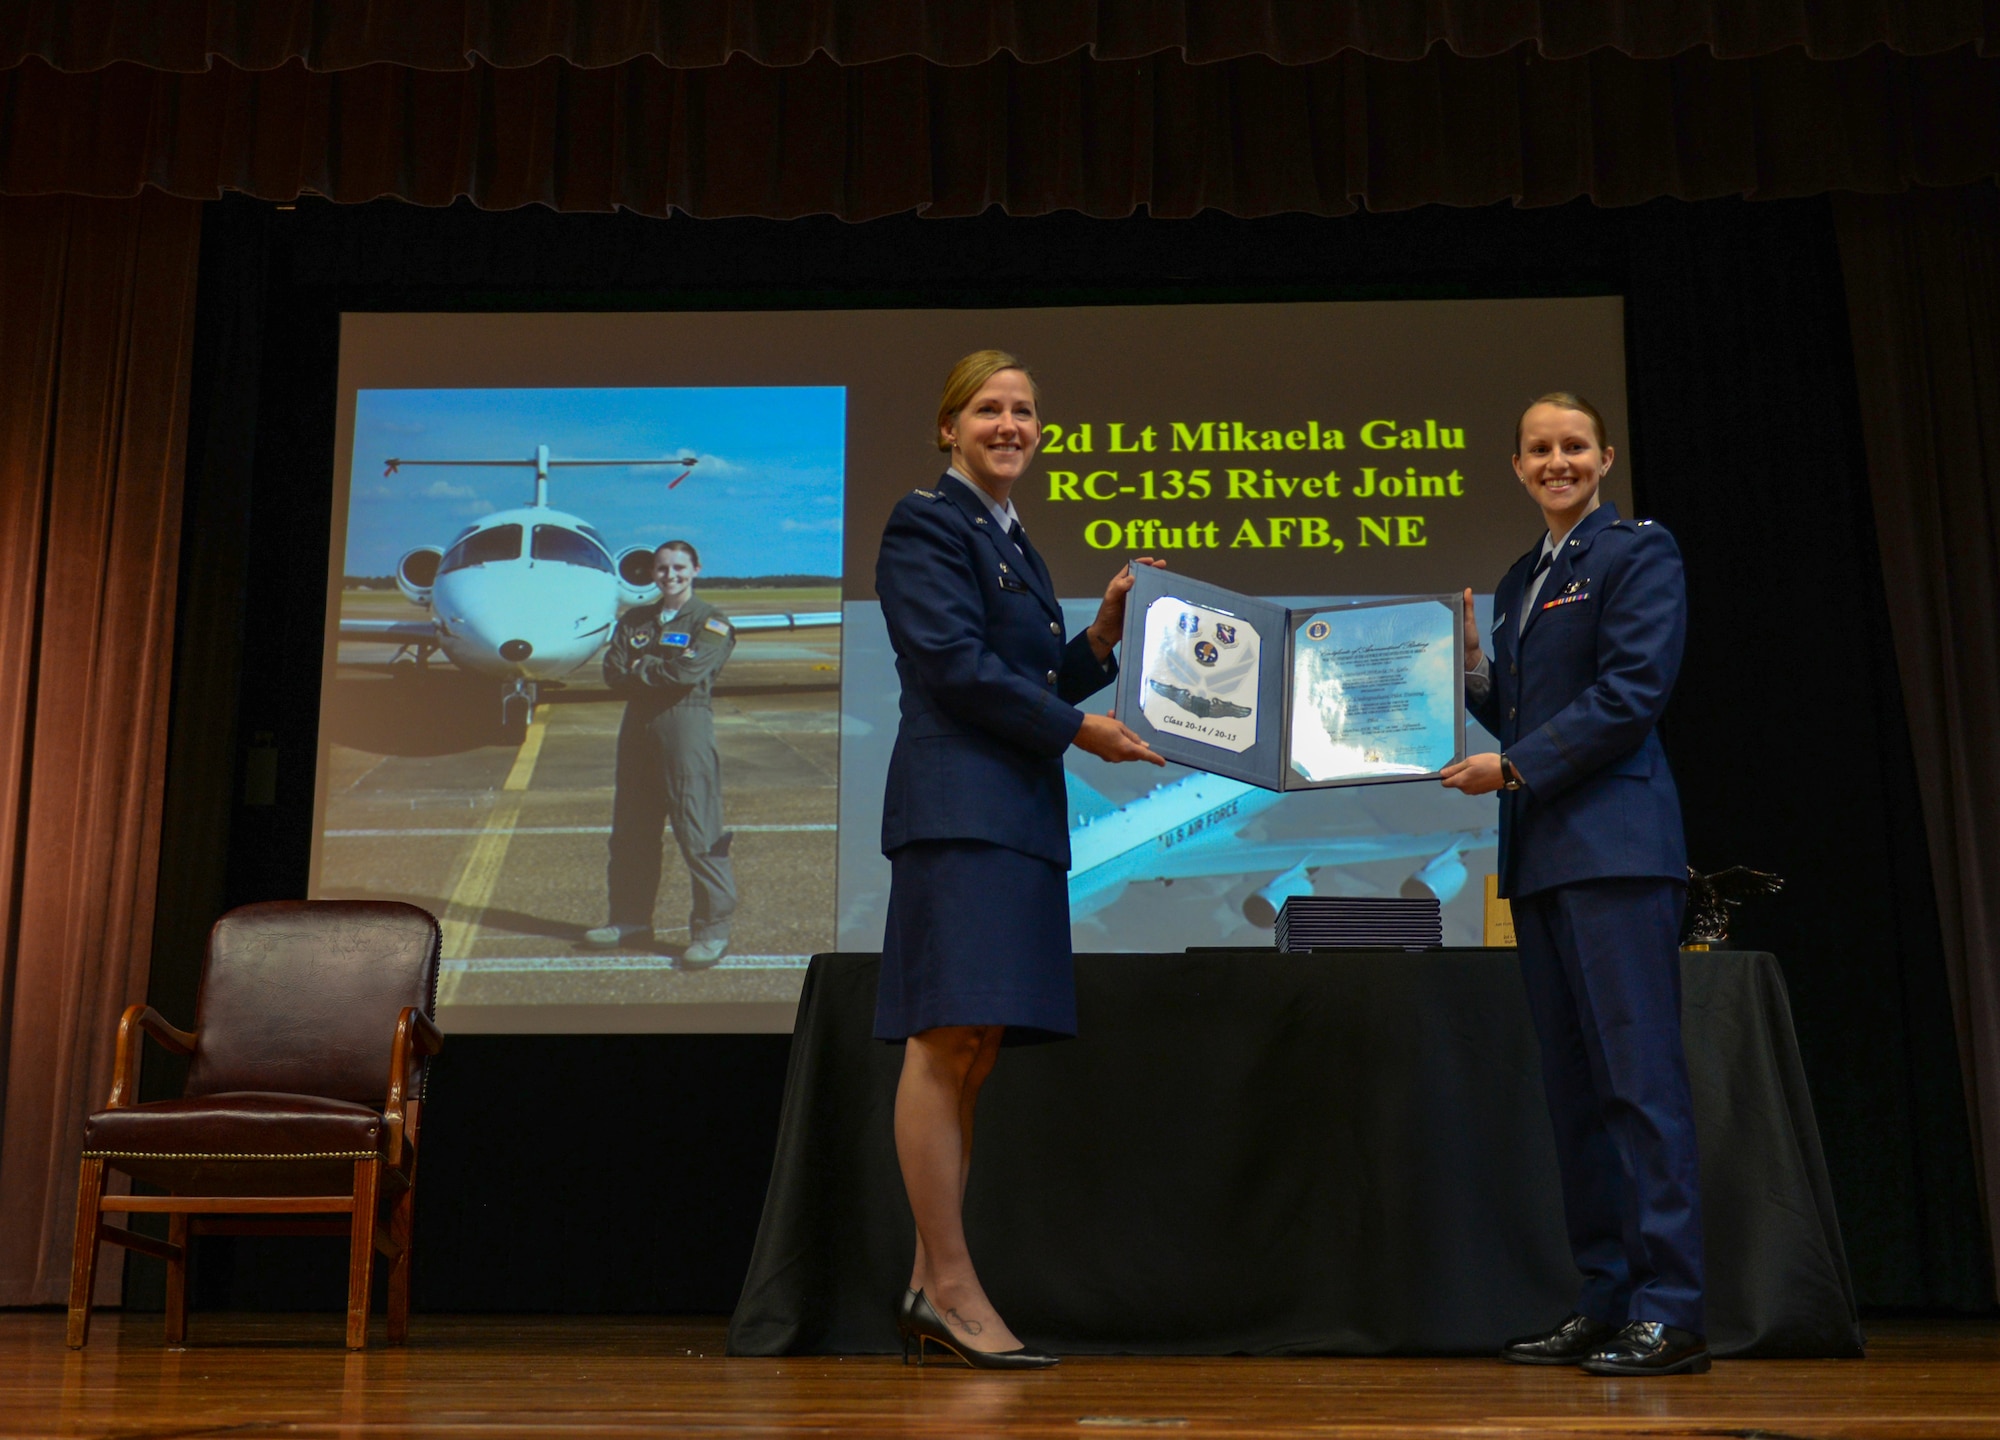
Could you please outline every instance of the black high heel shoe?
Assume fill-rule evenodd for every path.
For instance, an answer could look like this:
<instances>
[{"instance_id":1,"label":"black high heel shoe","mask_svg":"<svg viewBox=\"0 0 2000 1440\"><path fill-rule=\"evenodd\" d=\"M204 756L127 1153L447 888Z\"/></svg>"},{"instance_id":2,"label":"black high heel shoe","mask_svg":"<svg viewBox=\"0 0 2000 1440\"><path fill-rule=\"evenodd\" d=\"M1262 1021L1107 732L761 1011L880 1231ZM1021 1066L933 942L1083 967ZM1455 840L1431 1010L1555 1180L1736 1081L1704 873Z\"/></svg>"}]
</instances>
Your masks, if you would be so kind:
<instances>
[{"instance_id":1,"label":"black high heel shoe","mask_svg":"<svg viewBox=\"0 0 2000 1440\"><path fill-rule=\"evenodd\" d=\"M955 1355L975 1369L1006 1370L1044 1369L1059 1364L1058 1357L1025 1345L1012 1350L996 1352L983 1351L964 1346L949 1331L926 1296L920 1291L909 1293L899 1319L899 1332L902 1338L904 1364L923 1365L926 1345L935 1345Z\"/></svg>"}]
</instances>

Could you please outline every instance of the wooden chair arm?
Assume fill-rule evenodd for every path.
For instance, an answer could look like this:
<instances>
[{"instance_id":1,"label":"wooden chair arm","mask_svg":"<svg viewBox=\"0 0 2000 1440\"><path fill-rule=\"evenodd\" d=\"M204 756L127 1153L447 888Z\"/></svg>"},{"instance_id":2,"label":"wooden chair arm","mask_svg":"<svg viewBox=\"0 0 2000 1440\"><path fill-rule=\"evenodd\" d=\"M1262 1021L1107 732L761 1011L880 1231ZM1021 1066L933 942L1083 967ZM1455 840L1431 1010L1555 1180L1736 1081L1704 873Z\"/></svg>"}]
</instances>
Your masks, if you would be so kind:
<instances>
[{"instance_id":1,"label":"wooden chair arm","mask_svg":"<svg viewBox=\"0 0 2000 1440\"><path fill-rule=\"evenodd\" d=\"M149 1034L166 1049L182 1055L191 1055L196 1048L197 1034L178 1030L150 1005L139 1003L127 1007L121 1018L117 1035L114 1079L106 1109L128 1108L132 1103L137 1086L144 1035Z\"/></svg>"},{"instance_id":2,"label":"wooden chair arm","mask_svg":"<svg viewBox=\"0 0 2000 1440\"><path fill-rule=\"evenodd\" d=\"M404 1134L406 1093L412 1058L412 1046L422 1055L436 1055L442 1048L443 1036L429 1017L419 1007L407 1006L400 1011L392 1047L391 1071L383 1115L390 1131L386 1159L391 1166L400 1163Z\"/></svg>"}]
</instances>

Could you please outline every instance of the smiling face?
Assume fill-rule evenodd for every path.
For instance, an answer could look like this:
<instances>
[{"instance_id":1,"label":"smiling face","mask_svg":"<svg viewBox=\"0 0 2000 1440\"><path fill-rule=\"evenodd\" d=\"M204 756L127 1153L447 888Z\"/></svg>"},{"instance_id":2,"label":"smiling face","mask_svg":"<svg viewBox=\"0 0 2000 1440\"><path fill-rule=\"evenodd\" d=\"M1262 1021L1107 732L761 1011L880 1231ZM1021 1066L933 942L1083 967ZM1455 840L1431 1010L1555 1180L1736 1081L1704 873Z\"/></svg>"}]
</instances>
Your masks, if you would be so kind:
<instances>
[{"instance_id":1,"label":"smiling face","mask_svg":"<svg viewBox=\"0 0 2000 1440\"><path fill-rule=\"evenodd\" d=\"M1033 388L1027 376L1017 369L997 371L941 429L942 438L951 446L953 461L961 471L997 499L1004 500L1029 463L1040 441L1040 428Z\"/></svg>"},{"instance_id":2,"label":"smiling face","mask_svg":"<svg viewBox=\"0 0 2000 1440\"><path fill-rule=\"evenodd\" d=\"M1593 422L1587 413L1542 402L1531 407L1520 420L1520 451L1512 458L1516 473L1524 487L1541 509L1552 535L1559 538L1599 504L1599 485L1614 460L1614 450L1603 445Z\"/></svg>"},{"instance_id":3,"label":"smiling face","mask_svg":"<svg viewBox=\"0 0 2000 1440\"><path fill-rule=\"evenodd\" d=\"M692 594L695 577L700 573L700 567L685 550L663 548L654 555L654 582L659 588L668 613L678 609Z\"/></svg>"}]
</instances>

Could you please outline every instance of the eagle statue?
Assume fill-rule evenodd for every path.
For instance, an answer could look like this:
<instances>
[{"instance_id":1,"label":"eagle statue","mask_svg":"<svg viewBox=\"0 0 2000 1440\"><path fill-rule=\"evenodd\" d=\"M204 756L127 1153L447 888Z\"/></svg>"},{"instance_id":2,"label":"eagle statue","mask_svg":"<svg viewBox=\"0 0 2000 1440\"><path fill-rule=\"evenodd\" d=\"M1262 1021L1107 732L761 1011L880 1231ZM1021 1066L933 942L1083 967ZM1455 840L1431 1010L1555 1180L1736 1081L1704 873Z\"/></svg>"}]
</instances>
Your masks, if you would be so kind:
<instances>
[{"instance_id":1,"label":"eagle statue","mask_svg":"<svg viewBox=\"0 0 2000 1440\"><path fill-rule=\"evenodd\" d=\"M1682 942L1683 948L1720 946L1727 943L1732 908L1751 896L1775 893L1783 888L1784 882L1779 876L1739 866L1732 867L1706 875L1699 874L1691 866L1688 871L1688 890Z\"/></svg>"}]
</instances>

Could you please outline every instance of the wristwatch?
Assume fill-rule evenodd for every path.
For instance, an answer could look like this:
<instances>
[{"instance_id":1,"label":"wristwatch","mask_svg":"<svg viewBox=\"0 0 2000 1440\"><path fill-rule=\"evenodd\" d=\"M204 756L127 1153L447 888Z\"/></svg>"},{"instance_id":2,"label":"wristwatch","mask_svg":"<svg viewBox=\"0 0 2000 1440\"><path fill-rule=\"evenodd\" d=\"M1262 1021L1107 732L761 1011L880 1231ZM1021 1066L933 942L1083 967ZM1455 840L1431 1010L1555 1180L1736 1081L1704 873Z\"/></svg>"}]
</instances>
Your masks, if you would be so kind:
<instances>
[{"instance_id":1,"label":"wristwatch","mask_svg":"<svg viewBox=\"0 0 2000 1440\"><path fill-rule=\"evenodd\" d=\"M1524 782L1505 752L1501 752L1499 760L1503 781L1502 788L1508 791L1517 791L1523 788Z\"/></svg>"}]
</instances>

